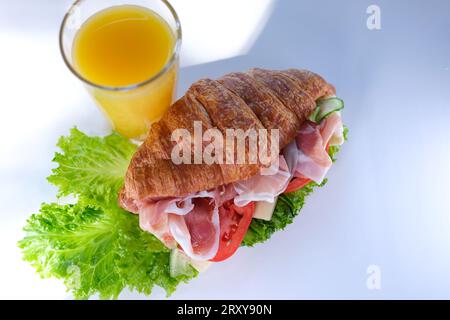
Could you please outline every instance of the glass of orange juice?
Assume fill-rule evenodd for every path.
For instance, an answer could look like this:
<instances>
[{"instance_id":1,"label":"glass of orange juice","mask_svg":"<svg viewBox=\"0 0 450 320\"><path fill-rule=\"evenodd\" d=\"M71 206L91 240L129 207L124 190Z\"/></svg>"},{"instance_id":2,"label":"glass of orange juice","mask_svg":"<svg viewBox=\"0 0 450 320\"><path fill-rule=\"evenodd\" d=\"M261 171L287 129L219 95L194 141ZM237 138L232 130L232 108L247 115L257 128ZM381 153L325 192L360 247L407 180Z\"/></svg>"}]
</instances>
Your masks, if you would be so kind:
<instances>
[{"instance_id":1,"label":"glass of orange juice","mask_svg":"<svg viewBox=\"0 0 450 320\"><path fill-rule=\"evenodd\" d=\"M129 1L111 0L78 0L71 7L65 16L60 29L60 47L65 62L69 68L86 86L91 95L110 121L114 129L129 138L144 139L151 124L159 120L175 98L181 39L181 29L178 17L172 6L165 0L134 0Z\"/></svg>"}]
</instances>

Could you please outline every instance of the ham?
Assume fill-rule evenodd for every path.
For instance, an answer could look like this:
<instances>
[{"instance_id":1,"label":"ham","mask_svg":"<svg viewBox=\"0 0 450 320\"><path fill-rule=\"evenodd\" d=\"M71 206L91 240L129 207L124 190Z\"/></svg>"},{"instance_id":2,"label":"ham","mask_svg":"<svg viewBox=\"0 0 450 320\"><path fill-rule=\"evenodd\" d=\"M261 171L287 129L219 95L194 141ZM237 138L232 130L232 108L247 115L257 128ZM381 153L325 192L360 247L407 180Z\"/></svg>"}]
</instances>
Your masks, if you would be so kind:
<instances>
[{"instance_id":1,"label":"ham","mask_svg":"<svg viewBox=\"0 0 450 320\"><path fill-rule=\"evenodd\" d=\"M218 207L213 199L203 198L197 198L193 200L194 204L194 208L189 213L184 216L173 214L169 214L169 224L171 234L188 256L195 260L207 260L211 259L216 255L219 246L220 230Z\"/></svg>"},{"instance_id":2,"label":"ham","mask_svg":"<svg viewBox=\"0 0 450 320\"><path fill-rule=\"evenodd\" d=\"M284 156L280 154L278 163L273 165L270 169L262 173L247 180L235 182L233 185L236 191L237 195L234 199L234 202L237 206L242 207L253 201L263 201L273 203L278 195L284 192L291 178L292 177Z\"/></svg>"},{"instance_id":3,"label":"ham","mask_svg":"<svg viewBox=\"0 0 450 320\"><path fill-rule=\"evenodd\" d=\"M219 206L230 197L235 195L227 188L221 187L209 192L207 191L200 192L181 198L156 199L156 200L149 199L137 202L137 206L139 214L140 228L153 234L165 244L169 248L174 249L179 245L187 255L196 260L207 260L213 258L217 252L219 243L220 229L218 210Z\"/></svg>"},{"instance_id":4,"label":"ham","mask_svg":"<svg viewBox=\"0 0 450 320\"><path fill-rule=\"evenodd\" d=\"M344 142L344 129L342 121L340 112L339 111L332 114L326 118L323 125L321 125L321 133L323 140L327 142L327 144L331 146L336 145L342 145Z\"/></svg>"},{"instance_id":5,"label":"ham","mask_svg":"<svg viewBox=\"0 0 450 320\"><path fill-rule=\"evenodd\" d=\"M170 232L169 225L169 218L167 212L167 208L174 200L164 200L154 201L144 200L146 201L141 201L136 204L139 214L139 218L140 228L153 234L164 243L167 247L172 249L176 248L177 244L176 240L173 237Z\"/></svg>"},{"instance_id":6,"label":"ham","mask_svg":"<svg viewBox=\"0 0 450 320\"><path fill-rule=\"evenodd\" d=\"M327 151L327 145L339 145L343 143L343 127L340 115L337 111L328 117L319 124L309 121L304 122L301 127L295 140L288 145L283 151L285 157L292 175L296 177L308 178L318 183L321 183L332 164L332 161Z\"/></svg>"}]
</instances>

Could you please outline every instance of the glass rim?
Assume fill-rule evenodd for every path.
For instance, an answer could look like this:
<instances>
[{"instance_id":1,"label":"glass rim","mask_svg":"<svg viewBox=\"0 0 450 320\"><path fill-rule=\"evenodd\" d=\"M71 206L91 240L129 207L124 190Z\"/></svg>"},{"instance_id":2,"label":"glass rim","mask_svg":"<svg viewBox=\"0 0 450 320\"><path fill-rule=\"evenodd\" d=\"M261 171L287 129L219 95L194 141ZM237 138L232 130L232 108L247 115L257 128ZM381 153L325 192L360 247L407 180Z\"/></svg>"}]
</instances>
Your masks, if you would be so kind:
<instances>
[{"instance_id":1,"label":"glass rim","mask_svg":"<svg viewBox=\"0 0 450 320\"><path fill-rule=\"evenodd\" d=\"M59 47L64 61L66 65L76 77L86 84L93 87L109 91L128 91L139 88L157 80L167 72L176 62L179 56L182 39L182 33L181 24L178 15L172 5L166 0L160 0L169 10L175 21L176 40L172 54L170 58L164 66L159 72L145 80L137 83L125 86L111 86L101 85L89 80L78 72L72 65L65 53L63 42L63 35L68 19L73 11L83 0L76 0L70 7L66 13L61 24L59 32Z\"/></svg>"}]
</instances>

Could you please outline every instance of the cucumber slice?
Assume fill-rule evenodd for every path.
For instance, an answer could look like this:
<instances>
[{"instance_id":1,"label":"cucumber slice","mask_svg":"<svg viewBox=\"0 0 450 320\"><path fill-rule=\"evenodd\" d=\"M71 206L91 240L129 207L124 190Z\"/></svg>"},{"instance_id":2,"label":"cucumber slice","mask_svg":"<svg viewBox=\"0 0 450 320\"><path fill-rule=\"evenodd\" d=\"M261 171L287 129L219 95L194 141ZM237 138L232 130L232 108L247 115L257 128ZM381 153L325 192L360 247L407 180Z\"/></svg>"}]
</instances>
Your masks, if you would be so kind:
<instances>
[{"instance_id":1,"label":"cucumber slice","mask_svg":"<svg viewBox=\"0 0 450 320\"><path fill-rule=\"evenodd\" d=\"M180 250L176 249L171 250L170 261L170 273L171 277L176 277L180 275L184 275L191 276L193 275L193 269L190 262L190 258L184 253Z\"/></svg>"},{"instance_id":2,"label":"cucumber slice","mask_svg":"<svg viewBox=\"0 0 450 320\"><path fill-rule=\"evenodd\" d=\"M315 119L317 124L318 123L319 123L324 119L334 112L341 111L344 107L344 102L342 99L335 97L332 98L317 100L317 107L319 110L316 115ZM312 113L316 113L316 109L315 111Z\"/></svg>"},{"instance_id":3,"label":"cucumber slice","mask_svg":"<svg viewBox=\"0 0 450 320\"><path fill-rule=\"evenodd\" d=\"M317 106L313 111L308 118L311 121L316 123L316 120L318 115L320 111L320 107Z\"/></svg>"}]
</instances>

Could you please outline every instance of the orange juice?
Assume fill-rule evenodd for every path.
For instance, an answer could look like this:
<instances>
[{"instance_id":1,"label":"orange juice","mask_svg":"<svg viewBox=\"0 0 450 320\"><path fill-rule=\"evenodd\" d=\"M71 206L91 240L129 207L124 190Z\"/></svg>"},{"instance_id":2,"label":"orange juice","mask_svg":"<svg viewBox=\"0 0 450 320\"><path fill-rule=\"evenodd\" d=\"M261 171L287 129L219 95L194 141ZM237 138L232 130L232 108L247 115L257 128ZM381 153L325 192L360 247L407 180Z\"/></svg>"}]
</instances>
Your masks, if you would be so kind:
<instances>
[{"instance_id":1,"label":"orange juice","mask_svg":"<svg viewBox=\"0 0 450 320\"><path fill-rule=\"evenodd\" d=\"M151 123L158 121L174 99L177 69L177 63L168 64L172 57L175 46L176 38L170 27L163 18L151 10L143 7L131 5L124 5L107 8L91 17L82 25L75 37L72 50L74 67L81 75L96 86L89 87L94 98L106 114L116 130L128 137L139 138L145 135ZM158 78L149 80L159 74ZM166 66L170 67L162 73Z\"/></svg>"}]
</instances>

